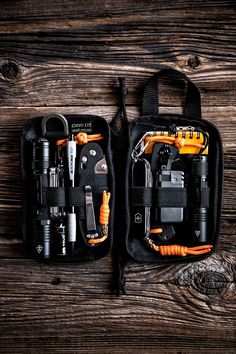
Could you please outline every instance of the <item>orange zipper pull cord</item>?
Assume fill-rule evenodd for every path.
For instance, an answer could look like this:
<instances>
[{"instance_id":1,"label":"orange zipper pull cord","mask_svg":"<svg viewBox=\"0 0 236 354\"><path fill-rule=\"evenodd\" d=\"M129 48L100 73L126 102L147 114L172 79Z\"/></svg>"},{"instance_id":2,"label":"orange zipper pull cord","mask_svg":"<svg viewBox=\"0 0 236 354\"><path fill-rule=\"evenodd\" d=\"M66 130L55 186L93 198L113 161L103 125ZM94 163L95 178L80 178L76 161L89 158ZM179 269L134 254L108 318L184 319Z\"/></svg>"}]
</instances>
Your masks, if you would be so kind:
<instances>
[{"instance_id":1,"label":"orange zipper pull cord","mask_svg":"<svg viewBox=\"0 0 236 354\"><path fill-rule=\"evenodd\" d=\"M87 144L88 142L95 141L103 140L105 138L100 134L88 134L83 132L79 132L75 137L75 139L76 143L80 145ZM67 137L66 139L57 140L56 144L57 146L66 145L68 141Z\"/></svg>"},{"instance_id":2,"label":"orange zipper pull cord","mask_svg":"<svg viewBox=\"0 0 236 354\"><path fill-rule=\"evenodd\" d=\"M93 239L89 239L88 242L90 245L99 243L103 242L107 239L108 235L108 228L110 211L109 204L111 193L104 191L103 190L102 199L102 204L100 208L100 216L99 221L101 225L102 229L102 234L104 235L100 238Z\"/></svg>"},{"instance_id":3,"label":"orange zipper pull cord","mask_svg":"<svg viewBox=\"0 0 236 354\"><path fill-rule=\"evenodd\" d=\"M145 143L150 142L161 142L175 145L179 149L185 146L193 147L202 148L205 146L202 144L187 142L186 141L183 137L173 137L155 136L147 136L145 139Z\"/></svg>"},{"instance_id":4,"label":"orange zipper pull cord","mask_svg":"<svg viewBox=\"0 0 236 354\"><path fill-rule=\"evenodd\" d=\"M204 254L210 252L213 246L211 245L204 245L193 247L188 248L188 247L180 245L155 245L153 241L150 238L146 237L146 241L151 248L155 251L159 252L161 256L180 256L184 257L189 254L190 255L199 255Z\"/></svg>"}]
</instances>

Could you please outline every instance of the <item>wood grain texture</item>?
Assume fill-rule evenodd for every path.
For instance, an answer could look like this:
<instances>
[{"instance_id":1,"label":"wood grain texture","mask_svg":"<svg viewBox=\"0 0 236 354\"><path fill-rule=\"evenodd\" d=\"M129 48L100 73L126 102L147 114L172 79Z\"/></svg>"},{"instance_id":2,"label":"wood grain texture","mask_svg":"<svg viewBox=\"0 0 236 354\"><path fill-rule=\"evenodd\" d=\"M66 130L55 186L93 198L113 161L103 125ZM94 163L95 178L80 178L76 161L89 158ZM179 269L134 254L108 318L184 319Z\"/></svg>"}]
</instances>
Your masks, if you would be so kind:
<instances>
[{"instance_id":1,"label":"wood grain texture","mask_svg":"<svg viewBox=\"0 0 236 354\"><path fill-rule=\"evenodd\" d=\"M235 66L231 63L223 67L214 63L203 63L195 70L189 69L187 63L192 57L184 56L181 62L172 63L172 61L162 60L163 64L153 68L147 68L133 64L110 64L100 63L100 59L97 63L79 61L68 59L64 61L41 58L29 61L24 59L18 61L7 58L0 59L0 85L2 105L7 106L11 105L20 106L60 106L101 105L112 105L117 104L116 92L117 76L125 76L127 80L127 84L130 89L127 104L133 105L141 104L141 89L150 77L159 69L170 66L187 74L197 83L201 91L203 106L231 105L235 105L235 96L236 88L235 83L236 73ZM161 91L160 103L172 106L177 106L182 96L182 91L176 88L172 89L164 87ZM145 62L145 58L139 58L139 62ZM115 54L116 60L120 57ZM76 86L80 89L75 90Z\"/></svg>"},{"instance_id":2,"label":"wood grain texture","mask_svg":"<svg viewBox=\"0 0 236 354\"><path fill-rule=\"evenodd\" d=\"M210 351L217 353L235 353L235 305L236 181L236 42L235 1L205 0L188 1L120 0L93 1L35 0L10 1L2 0L0 15L0 243L0 353L130 353L206 353ZM199 86L201 92L203 117L215 124L220 130L223 139L225 174L220 240L216 253L205 261L184 265L163 266L129 262L126 273L126 294L120 298L112 295L113 275L111 255L93 263L77 264L43 264L30 259L24 249L21 237L20 135L23 124L29 119L50 112L99 114L110 122L117 110L117 76L125 75L129 89L128 102L128 117L131 122L140 112L142 87L157 70L167 66L183 71ZM162 112L180 113L183 100L183 85L171 87L164 82L160 87L160 103Z\"/></svg>"},{"instance_id":3,"label":"wood grain texture","mask_svg":"<svg viewBox=\"0 0 236 354\"><path fill-rule=\"evenodd\" d=\"M144 351L159 349L174 352L177 345L179 351L194 351L208 347L217 352L232 348L234 335L233 301L235 288L232 265L232 258L223 253L203 262L191 265L163 267L132 263L128 266L127 279L127 294L120 299L111 295L109 285L111 286L110 260L107 258L90 265L89 270L87 265L52 265L48 266L29 260L1 261L1 274L3 281L1 287L5 295L1 304L5 314L2 320L2 343L16 349L14 340L17 340L17 348L21 349L25 348L24 338L28 338L28 345L38 348L46 349L52 352L61 352L70 346L71 351L76 350L96 352L108 352L110 347L120 354L123 350L122 345L130 351L138 348ZM12 300L17 292L17 299L12 309ZM21 331L23 314L24 332ZM224 333L221 332L224 325ZM135 280L138 275L139 281Z\"/></svg>"}]
</instances>

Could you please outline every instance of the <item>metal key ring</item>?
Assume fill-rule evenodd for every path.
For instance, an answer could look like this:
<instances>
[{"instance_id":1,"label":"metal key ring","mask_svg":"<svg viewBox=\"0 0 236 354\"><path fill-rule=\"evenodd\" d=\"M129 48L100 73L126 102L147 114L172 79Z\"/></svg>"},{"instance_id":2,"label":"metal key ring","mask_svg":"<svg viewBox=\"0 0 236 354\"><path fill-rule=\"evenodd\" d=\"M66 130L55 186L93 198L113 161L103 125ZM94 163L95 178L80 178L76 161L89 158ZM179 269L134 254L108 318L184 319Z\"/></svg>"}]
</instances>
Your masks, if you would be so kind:
<instances>
[{"instance_id":1,"label":"metal key ring","mask_svg":"<svg viewBox=\"0 0 236 354\"><path fill-rule=\"evenodd\" d=\"M46 137L47 135L47 124L50 119L54 119L56 118L60 120L62 122L64 130L64 136L69 136L69 131L68 122L66 118L62 115L58 113L52 113L43 117L41 124L42 129L42 133L43 137Z\"/></svg>"}]
</instances>

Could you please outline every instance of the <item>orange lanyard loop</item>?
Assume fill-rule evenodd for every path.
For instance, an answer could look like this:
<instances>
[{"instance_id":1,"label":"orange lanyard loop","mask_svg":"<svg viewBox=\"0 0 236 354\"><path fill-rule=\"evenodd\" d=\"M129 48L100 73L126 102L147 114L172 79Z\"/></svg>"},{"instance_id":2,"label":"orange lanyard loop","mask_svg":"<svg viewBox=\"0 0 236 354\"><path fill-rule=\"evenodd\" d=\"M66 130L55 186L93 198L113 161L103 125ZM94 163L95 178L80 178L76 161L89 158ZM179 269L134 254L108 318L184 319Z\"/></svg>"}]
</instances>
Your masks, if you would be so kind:
<instances>
[{"instance_id":1,"label":"orange lanyard loop","mask_svg":"<svg viewBox=\"0 0 236 354\"><path fill-rule=\"evenodd\" d=\"M186 142L186 140L184 138L180 137L173 137L155 136L147 136L145 139L145 143L152 142L161 142L175 145L179 149L185 146L197 147L198 148L203 148L204 146L205 145L201 144Z\"/></svg>"},{"instance_id":2,"label":"orange lanyard loop","mask_svg":"<svg viewBox=\"0 0 236 354\"><path fill-rule=\"evenodd\" d=\"M105 138L100 134L88 134L83 132L79 132L74 138L77 144L82 145L92 141L97 141L102 140ZM56 144L57 146L66 145L68 141L67 137L66 139L62 139L57 141Z\"/></svg>"}]
</instances>

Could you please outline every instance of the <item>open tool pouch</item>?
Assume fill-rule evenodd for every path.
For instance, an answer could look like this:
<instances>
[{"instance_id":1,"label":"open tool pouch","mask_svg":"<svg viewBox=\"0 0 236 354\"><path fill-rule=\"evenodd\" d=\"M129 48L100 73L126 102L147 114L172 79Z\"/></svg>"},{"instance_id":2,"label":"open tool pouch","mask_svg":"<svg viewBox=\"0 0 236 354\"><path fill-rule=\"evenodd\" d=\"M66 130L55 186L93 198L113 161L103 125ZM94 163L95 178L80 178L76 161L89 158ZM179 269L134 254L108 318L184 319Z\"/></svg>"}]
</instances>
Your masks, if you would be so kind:
<instances>
[{"instance_id":1,"label":"open tool pouch","mask_svg":"<svg viewBox=\"0 0 236 354\"><path fill-rule=\"evenodd\" d=\"M53 114L33 119L25 124L21 140L21 160L23 183L23 234L26 245L31 255L41 260L64 261L76 261L93 260L105 256L112 247L112 238L114 233L113 255L118 295L124 291L124 270L126 262L129 258L139 261L163 264L199 261L210 255L215 249L219 230L223 177L223 158L221 138L217 128L210 122L201 118L201 103L199 90L187 76L173 69L165 69L153 76L144 88L142 107L142 115L132 122L128 123L125 105L125 97L127 93L124 83L124 79L120 79L121 109L110 125L102 117L87 115L67 115ZM184 81L186 85L185 101L183 114L160 114L159 107L158 84L161 78L173 82Z\"/></svg>"},{"instance_id":2,"label":"open tool pouch","mask_svg":"<svg viewBox=\"0 0 236 354\"><path fill-rule=\"evenodd\" d=\"M198 261L210 255L215 250L220 220L223 171L222 144L218 130L214 125L201 117L201 106L199 89L183 74L173 69L164 69L152 77L144 88L142 108L142 115L133 122L129 124L127 136L128 143L127 162L125 176L125 187L126 195L124 216L125 220L124 239L125 249L129 256L138 261L161 263L173 263ZM186 84L186 90L184 110L184 114L159 114L158 83L161 78L170 81L183 80ZM120 282L122 277L122 261L120 271Z\"/></svg>"},{"instance_id":3,"label":"open tool pouch","mask_svg":"<svg viewBox=\"0 0 236 354\"><path fill-rule=\"evenodd\" d=\"M114 178L113 166L111 156L111 130L106 120L98 116L86 115L69 115L51 114L44 117L38 117L27 122L24 127L21 139L21 160L23 184L23 235L26 246L30 254L37 259L56 261L80 261L91 260L103 257L108 253L112 245L112 228L115 197Z\"/></svg>"}]
</instances>

